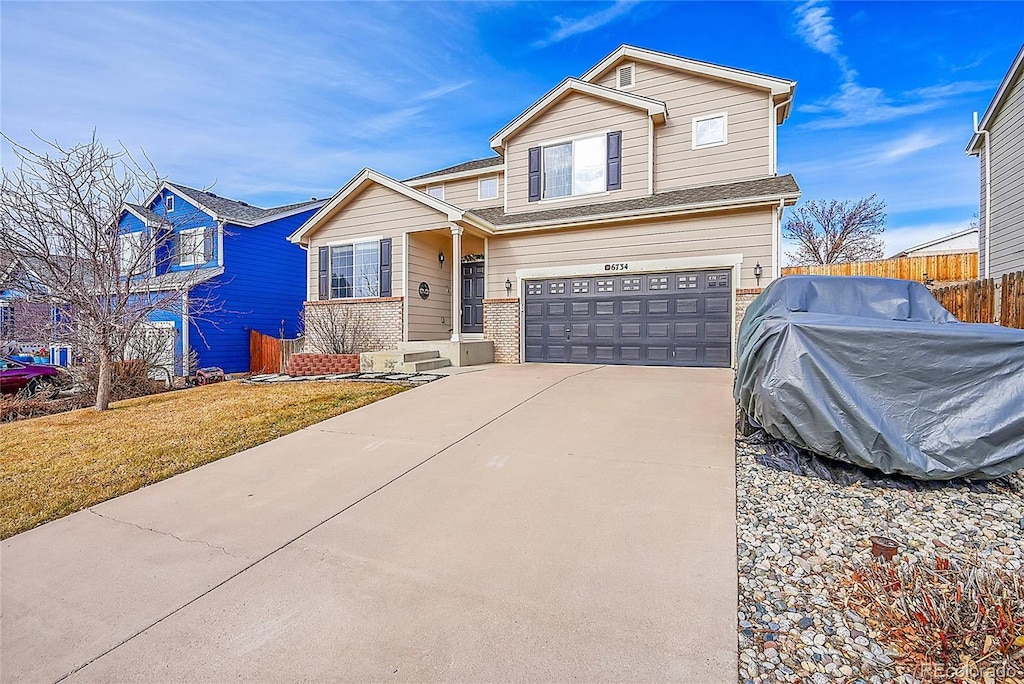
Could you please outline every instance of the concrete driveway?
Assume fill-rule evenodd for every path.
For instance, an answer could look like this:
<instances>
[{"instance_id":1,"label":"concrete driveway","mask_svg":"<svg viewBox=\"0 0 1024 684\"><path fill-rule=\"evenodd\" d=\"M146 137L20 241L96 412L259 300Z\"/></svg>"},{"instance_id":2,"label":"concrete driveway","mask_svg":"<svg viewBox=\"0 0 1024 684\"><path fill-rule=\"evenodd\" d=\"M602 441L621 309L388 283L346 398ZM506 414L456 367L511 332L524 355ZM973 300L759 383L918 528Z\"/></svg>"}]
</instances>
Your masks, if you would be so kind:
<instances>
[{"instance_id":1,"label":"concrete driveway","mask_svg":"<svg viewBox=\"0 0 1024 684\"><path fill-rule=\"evenodd\" d=\"M343 680L376 681L619 680L736 681L735 474L730 370L542 365L492 366L443 379L13 537L2 544L0 679L6 681L110 681Z\"/></svg>"}]
</instances>

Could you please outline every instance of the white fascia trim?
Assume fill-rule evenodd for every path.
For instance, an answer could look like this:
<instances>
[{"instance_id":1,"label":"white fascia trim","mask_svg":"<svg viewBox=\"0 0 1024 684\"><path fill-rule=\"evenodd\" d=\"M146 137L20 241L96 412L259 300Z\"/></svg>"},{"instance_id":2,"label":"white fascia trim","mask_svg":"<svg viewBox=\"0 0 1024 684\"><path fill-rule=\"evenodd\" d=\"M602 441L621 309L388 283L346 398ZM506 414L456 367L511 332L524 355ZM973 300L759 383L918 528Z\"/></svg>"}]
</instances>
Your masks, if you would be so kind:
<instances>
[{"instance_id":1,"label":"white fascia trim","mask_svg":"<svg viewBox=\"0 0 1024 684\"><path fill-rule=\"evenodd\" d=\"M309 202L280 213L269 215L263 218L253 221L245 221L235 220L229 222L234 225L239 225L247 227L253 227L299 214L314 208L319 209L329 200L318 200Z\"/></svg>"},{"instance_id":2,"label":"white fascia trim","mask_svg":"<svg viewBox=\"0 0 1024 684\"><path fill-rule=\"evenodd\" d=\"M605 275L610 273L614 275L622 275L628 273L645 273L684 270L706 270L718 268L739 268L743 261L743 254L728 254L648 260L627 260L628 268L617 270L613 273L606 268L609 262L592 263L566 266L550 266L533 268L517 269L515 274L518 281L542 278L568 277Z\"/></svg>"},{"instance_id":3,"label":"white fascia trim","mask_svg":"<svg viewBox=\"0 0 1024 684\"><path fill-rule=\"evenodd\" d=\"M128 205L126 203L124 210L125 211L133 215L143 222L146 227L155 227L155 224L148 218Z\"/></svg>"},{"instance_id":4,"label":"white fascia trim","mask_svg":"<svg viewBox=\"0 0 1024 684\"><path fill-rule=\"evenodd\" d=\"M992 118L1001 107L1010 90L1010 86L1016 79L1018 75L1024 68L1024 46L1023 44L1015 59L1006 74L984 114L978 127L978 131L987 131ZM975 132L972 136L964 153L971 156L980 155L981 133Z\"/></svg>"},{"instance_id":5,"label":"white fascia trim","mask_svg":"<svg viewBox=\"0 0 1024 684\"><path fill-rule=\"evenodd\" d=\"M800 198L799 194L792 195L779 195L751 198L742 201L726 200L699 204L641 210L631 210L609 214L581 217L577 220L569 219L559 219L505 226L496 226L494 234L499 235L540 230L553 227L571 227L631 221L641 218L656 218L733 209L742 209L768 205L773 206L781 201L790 207Z\"/></svg>"},{"instance_id":6,"label":"white fascia trim","mask_svg":"<svg viewBox=\"0 0 1024 684\"><path fill-rule=\"evenodd\" d=\"M656 64L674 69L702 75L714 79L737 83L770 91L772 95L791 94L795 88L796 82L753 72L707 63L627 45L622 45L581 76L580 80L591 82L601 76L620 59L625 58Z\"/></svg>"},{"instance_id":7,"label":"white fascia trim","mask_svg":"<svg viewBox=\"0 0 1024 684\"><path fill-rule=\"evenodd\" d=\"M478 169L451 173L447 174L403 181L406 184L418 189L428 185L450 181L503 173L504 171L504 163Z\"/></svg>"},{"instance_id":8,"label":"white fascia trim","mask_svg":"<svg viewBox=\"0 0 1024 684\"><path fill-rule=\"evenodd\" d=\"M394 191L444 214L449 221L458 221L463 219L464 214L463 210L371 169L363 168L311 217L289 236L288 241L298 244L308 244L308 238L319 226L322 221L339 209L354 195L363 188L365 183L372 182Z\"/></svg>"},{"instance_id":9,"label":"white fascia trim","mask_svg":"<svg viewBox=\"0 0 1024 684\"><path fill-rule=\"evenodd\" d=\"M576 92L611 101L645 111L659 123L663 122L668 114L667 106L664 102L635 94L601 86L570 77L564 80L492 137L490 143L492 149L499 152L504 149L505 141L569 92Z\"/></svg>"}]
</instances>

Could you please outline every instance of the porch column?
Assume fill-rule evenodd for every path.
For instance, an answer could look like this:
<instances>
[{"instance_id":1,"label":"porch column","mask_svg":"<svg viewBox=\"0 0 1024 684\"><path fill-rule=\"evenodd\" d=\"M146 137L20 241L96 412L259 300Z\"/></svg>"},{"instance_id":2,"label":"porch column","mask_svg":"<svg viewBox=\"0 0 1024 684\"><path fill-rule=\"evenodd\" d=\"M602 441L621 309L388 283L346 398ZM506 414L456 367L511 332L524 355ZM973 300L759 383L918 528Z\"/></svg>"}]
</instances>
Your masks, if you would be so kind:
<instances>
[{"instance_id":1,"label":"porch column","mask_svg":"<svg viewBox=\"0 0 1024 684\"><path fill-rule=\"evenodd\" d=\"M454 224L449 224L452 236L452 285L451 289L452 303L452 331L451 342L457 342L461 341L461 315L462 309L461 274L462 242L463 228Z\"/></svg>"}]
</instances>

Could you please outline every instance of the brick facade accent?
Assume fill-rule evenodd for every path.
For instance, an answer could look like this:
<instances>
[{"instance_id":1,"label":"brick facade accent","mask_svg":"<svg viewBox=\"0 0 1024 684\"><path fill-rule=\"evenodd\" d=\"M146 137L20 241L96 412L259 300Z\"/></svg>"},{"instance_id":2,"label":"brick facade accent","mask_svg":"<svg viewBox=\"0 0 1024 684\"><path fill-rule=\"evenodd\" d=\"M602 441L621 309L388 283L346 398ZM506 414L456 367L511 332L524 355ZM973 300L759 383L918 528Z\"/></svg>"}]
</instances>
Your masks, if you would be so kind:
<instances>
[{"instance_id":1,"label":"brick facade accent","mask_svg":"<svg viewBox=\"0 0 1024 684\"><path fill-rule=\"evenodd\" d=\"M736 325L735 336L738 345L738 339L739 331L743 318L748 307L761 292L763 292L763 288L747 288L745 289L737 289L736 296L736 309L735 313Z\"/></svg>"},{"instance_id":2,"label":"brick facade accent","mask_svg":"<svg viewBox=\"0 0 1024 684\"><path fill-rule=\"evenodd\" d=\"M305 376L356 372L360 371L360 358L358 354L346 354L342 355L328 354L301 353L291 355L288 363L287 374L293 376Z\"/></svg>"},{"instance_id":3,"label":"brick facade accent","mask_svg":"<svg viewBox=\"0 0 1024 684\"><path fill-rule=\"evenodd\" d=\"M494 362L499 363L520 363L520 331L519 298L496 298L483 300L484 314L484 338L493 342L494 350Z\"/></svg>"},{"instance_id":4,"label":"brick facade accent","mask_svg":"<svg viewBox=\"0 0 1024 684\"><path fill-rule=\"evenodd\" d=\"M305 302L305 314L307 318L319 315L329 308L348 317L352 340L352 352L357 355L362 352L395 350L403 339L403 297L376 298L309 301ZM316 327L307 324L307 348L315 352L326 351L311 332Z\"/></svg>"}]
</instances>

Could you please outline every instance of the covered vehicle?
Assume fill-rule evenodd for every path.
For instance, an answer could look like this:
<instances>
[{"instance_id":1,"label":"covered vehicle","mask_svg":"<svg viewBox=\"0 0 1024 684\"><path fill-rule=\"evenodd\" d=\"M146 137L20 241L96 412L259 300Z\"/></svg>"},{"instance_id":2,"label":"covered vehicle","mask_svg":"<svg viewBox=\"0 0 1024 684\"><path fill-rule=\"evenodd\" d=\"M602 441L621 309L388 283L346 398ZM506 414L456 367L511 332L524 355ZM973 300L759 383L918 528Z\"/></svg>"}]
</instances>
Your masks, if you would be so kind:
<instances>
[{"instance_id":1,"label":"covered vehicle","mask_svg":"<svg viewBox=\"0 0 1024 684\"><path fill-rule=\"evenodd\" d=\"M960 323L918 282L881 278L830 276L789 276L773 282L747 309L740 329L734 397L745 418L774 437L819 455L889 474L901 474L920 480L993 479L1024 468L1024 331L987 324Z\"/></svg>"}]
</instances>

